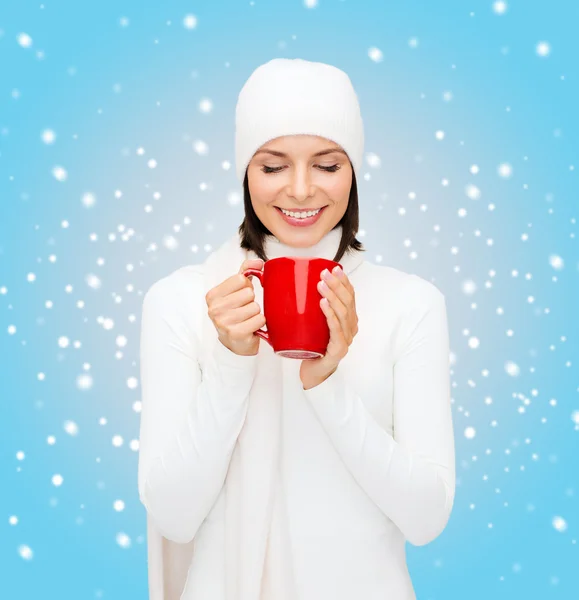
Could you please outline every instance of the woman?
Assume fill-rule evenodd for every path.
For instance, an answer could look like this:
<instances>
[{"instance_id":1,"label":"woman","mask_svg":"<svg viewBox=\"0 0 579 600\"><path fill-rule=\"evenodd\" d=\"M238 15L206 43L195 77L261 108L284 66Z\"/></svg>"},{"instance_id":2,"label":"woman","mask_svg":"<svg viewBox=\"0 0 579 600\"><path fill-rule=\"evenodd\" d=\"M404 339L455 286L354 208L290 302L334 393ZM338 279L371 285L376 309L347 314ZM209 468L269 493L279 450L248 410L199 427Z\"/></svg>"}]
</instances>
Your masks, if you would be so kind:
<instances>
[{"instance_id":1,"label":"woman","mask_svg":"<svg viewBox=\"0 0 579 600\"><path fill-rule=\"evenodd\" d=\"M142 405L138 483L140 499L147 510L150 600L410 600L416 598L405 561L405 542L423 546L440 535L450 516L455 490L454 444L448 367L449 343L445 297L434 285L418 276L364 261L359 240L356 176L361 170L364 134L357 98L347 74L331 65L297 59L275 59L257 68L242 88L236 108L236 170L245 192L245 218L238 231L202 263L181 268L152 285L143 302L141 350ZM279 356L253 332L264 326L262 288L242 274L248 267L262 268L265 260L287 255L324 257L340 262L344 270L319 279L320 303L331 333L325 356L303 361ZM306 220L297 215L310 210Z\"/></svg>"}]
</instances>

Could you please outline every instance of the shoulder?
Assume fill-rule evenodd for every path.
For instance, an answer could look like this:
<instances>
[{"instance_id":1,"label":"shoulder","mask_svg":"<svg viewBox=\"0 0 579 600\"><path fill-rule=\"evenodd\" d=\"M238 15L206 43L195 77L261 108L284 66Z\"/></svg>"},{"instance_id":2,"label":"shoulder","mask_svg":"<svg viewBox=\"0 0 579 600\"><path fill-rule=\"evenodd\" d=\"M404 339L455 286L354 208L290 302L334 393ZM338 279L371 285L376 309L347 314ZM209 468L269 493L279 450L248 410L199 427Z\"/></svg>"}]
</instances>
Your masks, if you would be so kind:
<instances>
[{"instance_id":1,"label":"shoulder","mask_svg":"<svg viewBox=\"0 0 579 600\"><path fill-rule=\"evenodd\" d=\"M418 275L401 270L391 266L375 264L365 260L363 264L364 284L372 288L373 294L392 305L399 313L404 314L414 310L427 309L437 304L444 304L445 300L444 294L437 285Z\"/></svg>"},{"instance_id":2,"label":"shoulder","mask_svg":"<svg viewBox=\"0 0 579 600\"><path fill-rule=\"evenodd\" d=\"M425 338L443 340L448 337L448 321L445 296L436 284L418 275L387 266L370 264L366 270L373 289L372 294L377 300L372 302L373 310L387 322L391 332L392 353L394 364L403 355L406 349L421 343Z\"/></svg>"},{"instance_id":3,"label":"shoulder","mask_svg":"<svg viewBox=\"0 0 579 600\"><path fill-rule=\"evenodd\" d=\"M204 264L194 264L181 267L154 282L145 292L143 300L143 309L153 309L167 315L173 314L177 315L182 314L188 315L199 298L203 298L203 282Z\"/></svg>"},{"instance_id":4,"label":"shoulder","mask_svg":"<svg viewBox=\"0 0 579 600\"><path fill-rule=\"evenodd\" d=\"M187 308L187 314L191 314L191 307L202 300L205 305L205 273L221 273L222 266L227 265L227 273L223 274L229 276L231 256L238 252L239 234L235 233L224 241L220 245L204 258L203 262L187 265L177 269L153 283L145 293L143 301L144 306L165 306L165 313L169 309Z\"/></svg>"}]
</instances>

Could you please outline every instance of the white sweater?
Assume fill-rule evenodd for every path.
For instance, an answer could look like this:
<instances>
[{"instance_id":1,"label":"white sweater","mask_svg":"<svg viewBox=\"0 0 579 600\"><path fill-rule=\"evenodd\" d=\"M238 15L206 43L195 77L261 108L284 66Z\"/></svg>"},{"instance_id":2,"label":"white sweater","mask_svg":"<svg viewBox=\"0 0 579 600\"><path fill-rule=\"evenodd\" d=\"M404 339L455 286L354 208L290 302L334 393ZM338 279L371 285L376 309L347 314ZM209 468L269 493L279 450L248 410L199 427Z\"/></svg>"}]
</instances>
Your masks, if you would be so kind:
<instances>
[{"instance_id":1,"label":"white sweater","mask_svg":"<svg viewBox=\"0 0 579 600\"><path fill-rule=\"evenodd\" d=\"M377 266L362 259L349 278L356 292L359 332L334 374L312 389L294 388L284 391L283 431L284 447L280 468L297 590L295 600L415 600L415 595L406 564L405 540L416 546L432 542L443 530L451 513L455 490L455 459L450 397L448 323L444 296L431 282L388 266ZM208 311L202 287L203 263L180 268L154 284L144 299L141 342L142 394L139 472L139 495L149 518L166 539L183 545L194 539L196 556L189 566L181 599L186 600L224 600L223 574L224 554L224 484L231 454L244 424L248 398L258 365L257 356L238 356L218 342L200 370L195 339L200 313ZM330 256L337 246L336 230L311 249L311 255ZM293 249L270 237L266 247L268 257L294 254ZM300 360L280 358L298 378ZM262 305L262 287L254 280L256 299ZM151 593L151 598L168 600L170 596ZM160 565L149 560L149 569L159 569Z\"/></svg>"}]
</instances>

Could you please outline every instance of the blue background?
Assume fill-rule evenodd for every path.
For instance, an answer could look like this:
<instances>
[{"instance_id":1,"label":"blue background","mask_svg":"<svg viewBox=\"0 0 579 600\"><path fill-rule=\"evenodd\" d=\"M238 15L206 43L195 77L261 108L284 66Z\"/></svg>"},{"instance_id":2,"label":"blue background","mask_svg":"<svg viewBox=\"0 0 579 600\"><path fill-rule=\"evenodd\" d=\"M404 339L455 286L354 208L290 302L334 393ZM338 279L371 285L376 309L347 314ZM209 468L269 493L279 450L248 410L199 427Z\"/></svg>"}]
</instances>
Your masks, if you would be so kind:
<instances>
[{"instance_id":1,"label":"blue background","mask_svg":"<svg viewBox=\"0 0 579 600\"><path fill-rule=\"evenodd\" d=\"M507 1L506 13L496 13L491 0L417 1L321 0L311 9L298 0L119 2L27 1L4 2L0 12L0 462L0 568L3 599L147 598L145 514L137 493L139 412L138 355L140 313L143 294L153 282L184 264L200 262L232 233L244 217L240 185L234 174L234 108L241 85L257 66L275 57L297 57L331 63L347 71L358 93L366 130L366 152L380 156L380 165L366 159L359 183L361 227L358 237L368 250L365 259L415 273L434 282L446 295L451 330L453 409L457 458L457 492L452 516L443 534L426 547L407 546L409 567L419 600L577 599L579 460L579 364L577 215L579 203L579 39L576 32L579 4L573 1ZM198 18L194 30L183 26L188 13ZM41 139L46 128L57 134L53 144ZM52 175L58 165L67 170L64 182ZM198 108L205 97L213 103L210 113ZM199 139L208 145L205 155L193 149ZM549 43L548 56L536 52L539 42ZM499 165L510 165L511 177L501 177ZM18 42L21 32L32 37L29 47ZM380 48L382 61L368 56L372 47ZM88 192L96 200L91 207L82 202Z\"/></svg>"}]
</instances>

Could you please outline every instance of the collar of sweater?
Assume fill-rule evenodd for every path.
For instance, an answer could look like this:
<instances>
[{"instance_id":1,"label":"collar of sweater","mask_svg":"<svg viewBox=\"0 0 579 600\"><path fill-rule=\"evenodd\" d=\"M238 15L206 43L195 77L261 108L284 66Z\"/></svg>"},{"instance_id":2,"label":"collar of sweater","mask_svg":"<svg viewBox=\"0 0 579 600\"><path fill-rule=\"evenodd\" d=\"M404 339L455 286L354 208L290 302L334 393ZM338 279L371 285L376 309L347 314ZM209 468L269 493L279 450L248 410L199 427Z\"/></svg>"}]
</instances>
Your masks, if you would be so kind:
<instances>
[{"instance_id":1,"label":"collar of sweater","mask_svg":"<svg viewBox=\"0 0 579 600\"><path fill-rule=\"evenodd\" d=\"M318 257L333 260L338 249L342 233L342 226L340 225L327 233L314 245L307 247L297 247L291 246L282 242L273 235L267 235L265 239L264 248L265 253L268 259L286 256L295 256ZM339 261L345 272L348 275L364 261L363 252L348 249ZM247 252L247 258L257 258L257 255L252 251Z\"/></svg>"}]
</instances>

